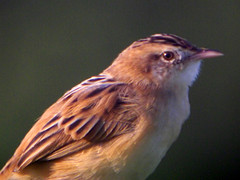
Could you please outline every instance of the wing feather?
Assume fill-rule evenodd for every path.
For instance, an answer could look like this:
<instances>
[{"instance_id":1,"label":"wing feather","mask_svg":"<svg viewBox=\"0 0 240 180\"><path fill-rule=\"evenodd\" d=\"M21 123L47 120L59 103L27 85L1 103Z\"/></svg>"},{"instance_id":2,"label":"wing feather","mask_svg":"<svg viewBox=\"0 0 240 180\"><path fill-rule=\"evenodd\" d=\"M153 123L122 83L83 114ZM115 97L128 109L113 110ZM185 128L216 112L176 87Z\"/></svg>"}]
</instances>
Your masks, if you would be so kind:
<instances>
[{"instance_id":1,"label":"wing feather","mask_svg":"<svg viewBox=\"0 0 240 180\"><path fill-rule=\"evenodd\" d=\"M52 160L63 157L90 147L96 143L105 142L116 136L130 132L135 126L138 115L134 110L136 104L131 100L134 93L129 93L130 91L125 84L117 82L110 78L102 75L91 78L78 85L68 92L46 111L29 132L24 139L16 151L15 154L21 155L19 159L10 159L14 162L16 162L15 171L20 170L32 163L39 160Z\"/></svg>"}]
</instances>

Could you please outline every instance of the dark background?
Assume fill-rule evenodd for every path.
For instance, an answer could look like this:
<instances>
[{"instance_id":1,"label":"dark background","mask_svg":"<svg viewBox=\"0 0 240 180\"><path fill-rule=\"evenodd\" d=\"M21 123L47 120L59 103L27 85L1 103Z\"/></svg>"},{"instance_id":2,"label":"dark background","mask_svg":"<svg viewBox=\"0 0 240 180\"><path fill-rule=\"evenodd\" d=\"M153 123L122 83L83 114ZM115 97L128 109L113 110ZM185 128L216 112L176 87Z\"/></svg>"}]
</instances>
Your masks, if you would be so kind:
<instances>
[{"instance_id":1,"label":"dark background","mask_svg":"<svg viewBox=\"0 0 240 180\"><path fill-rule=\"evenodd\" d=\"M239 170L240 130L239 114L240 100L240 76L239 72L240 66L239 49L240 37L239 33L240 19L240 1L209 0L205 1L200 0L144 1L103 1L93 0L89 1L59 0L44 1L36 0L0 0L0 168L10 158L21 140L42 112L60 97L64 92L85 79L100 72L109 65L118 54L133 41L157 33L172 33L186 38L191 42L197 45L220 50L226 55L219 58L206 60L203 64L200 76L197 81L190 90L191 116L184 126L181 135L171 148L155 172L147 180L168 179L224 179L234 175Z\"/></svg>"}]
</instances>

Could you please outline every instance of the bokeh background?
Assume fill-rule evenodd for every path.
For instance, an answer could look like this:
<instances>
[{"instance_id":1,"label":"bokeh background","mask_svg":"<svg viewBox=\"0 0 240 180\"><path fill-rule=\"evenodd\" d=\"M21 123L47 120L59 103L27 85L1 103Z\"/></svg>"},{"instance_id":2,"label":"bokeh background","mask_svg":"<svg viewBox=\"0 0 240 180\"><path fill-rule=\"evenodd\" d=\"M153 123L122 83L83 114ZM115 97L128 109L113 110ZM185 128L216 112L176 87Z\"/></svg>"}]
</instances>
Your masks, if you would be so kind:
<instances>
[{"instance_id":1,"label":"bokeh background","mask_svg":"<svg viewBox=\"0 0 240 180\"><path fill-rule=\"evenodd\" d=\"M170 179L225 179L237 174L239 170L240 154L240 124L239 120L240 100L240 60L239 56L240 28L240 1L210 0L206 1L198 0L174 0L170 1L158 0L112 1L84 0L80 1L68 0L53 0L49 1L31 0L0 0L0 168L10 158L23 137L43 111L60 97L64 92L85 79L100 72L109 65L118 54L133 41L157 33L172 33L186 38L196 45L217 49L223 52L225 56L215 59L206 60L202 66L201 75L190 90L191 116L185 124L179 138L174 144L154 173L147 180Z\"/></svg>"}]
</instances>

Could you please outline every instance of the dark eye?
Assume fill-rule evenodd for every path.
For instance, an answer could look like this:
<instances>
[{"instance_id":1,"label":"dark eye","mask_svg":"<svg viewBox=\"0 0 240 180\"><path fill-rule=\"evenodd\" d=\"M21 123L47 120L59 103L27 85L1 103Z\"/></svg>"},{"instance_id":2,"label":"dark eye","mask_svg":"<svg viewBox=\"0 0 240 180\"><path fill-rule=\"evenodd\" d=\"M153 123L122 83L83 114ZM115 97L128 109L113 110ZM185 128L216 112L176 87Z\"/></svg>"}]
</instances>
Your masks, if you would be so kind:
<instances>
[{"instance_id":1,"label":"dark eye","mask_svg":"<svg viewBox=\"0 0 240 180\"><path fill-rule=\"evenodd\" d=\"M167 51L162 54L162 55L165 60L169 61L173 59L174 59L174 53L170 51Z\"/></svg>"}]
</instances>

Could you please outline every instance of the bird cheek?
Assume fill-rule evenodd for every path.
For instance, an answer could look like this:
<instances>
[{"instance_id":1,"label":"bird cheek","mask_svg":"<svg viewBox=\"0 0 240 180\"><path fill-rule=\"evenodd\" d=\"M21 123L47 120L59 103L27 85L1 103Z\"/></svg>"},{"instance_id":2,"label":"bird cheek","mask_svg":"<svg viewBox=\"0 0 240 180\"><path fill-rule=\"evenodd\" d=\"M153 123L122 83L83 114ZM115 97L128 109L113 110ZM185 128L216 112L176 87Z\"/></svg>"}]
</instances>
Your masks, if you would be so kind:
<instances>
[{"instance_id":1,"label":"bird cheek","mask_svg":"<svg viewBox=\"0 0 240 180\"><path fill-rule=\"evenodd\" d=\"M181 71L184 69L184 65L181 63L182 64L178 64L177 67L178 70Z\"/></svg>"},{"instance_id":2,"label":"bird cheek","mask_svg":"<svg viewBox=\"0 0 240 180\"><path fill-rule=\"evenodd\" d=\"M144 73L150 73L151 71L151 65L147 64L149 65L146 65L144 69Z\"/></svg>"}]
</instances>

